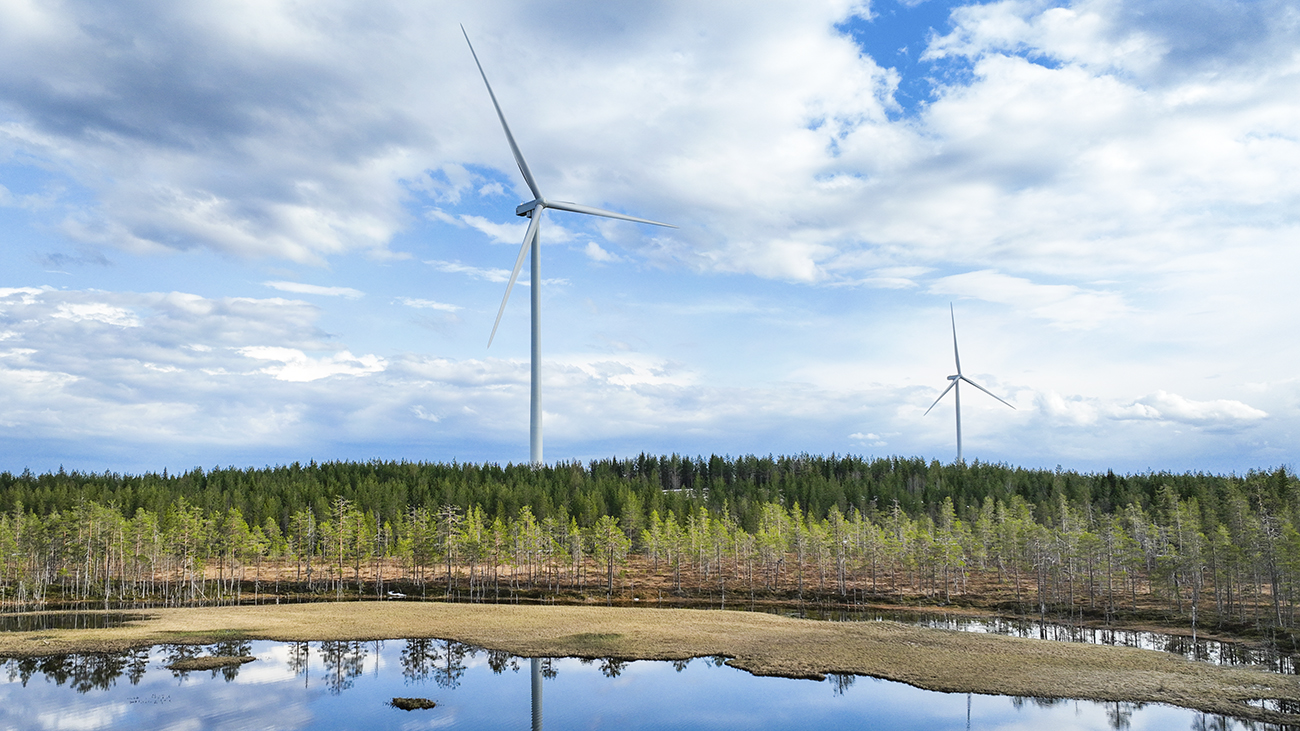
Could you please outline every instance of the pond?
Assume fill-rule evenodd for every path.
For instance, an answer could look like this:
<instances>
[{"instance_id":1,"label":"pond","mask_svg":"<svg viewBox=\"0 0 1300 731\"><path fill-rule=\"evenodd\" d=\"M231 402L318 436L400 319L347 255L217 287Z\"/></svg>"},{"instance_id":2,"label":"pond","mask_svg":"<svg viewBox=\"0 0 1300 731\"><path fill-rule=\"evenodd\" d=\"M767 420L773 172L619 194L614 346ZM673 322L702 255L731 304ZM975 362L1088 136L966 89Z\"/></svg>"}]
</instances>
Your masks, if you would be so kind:
<instances>
[{"instance_id":1,"label":"pond","mask_svg":"<svg viewBox=\"0 0 1300 731\"><path fill-rule=\"evenodd\" d=\"M829 621L892 621L926 627L956 631L994 634L1034 639L1131 647L1179 654L1189 659L1225 665L1251 665L1282 674L1300 674L1300 666L1295 655L1280 650L1276 644L1261 642L1257 644L1198 638L1155 631L1125 629L1002 617L895 610L865 610L861 611L808 609L800 611L779 611L784 616Z\"/></svg>"},{"instance_id":2,"label":"pond","mask_svg":"<svg viewBox=\"0 0 1300 731\"><path fill-rule=\"evenodd\" d=\"M937 729L1260 729L1273 728L1166 706L938 693L865 677L831 676L825 682L757 677L725 665L724 658L702 658L685 662L594 660L559 658L531 660L442 640L411 639L374 642L232 642L206 646L165 645L119 654L88 654L0 660L0 729L87 729L128 727L136 729L273 727L285 729L422 728L473 729L804 729L808 728ZM212 655L257 657L254 661L206 670L184 671L167 667L179 661ZM390 705L394 697L434 700L435 708L406 711Z\"/></svg>"},{"instance_id":3,"label":"pond","mask_svg":"<svg viewBox=\"0 0 1300 731\"><path fill-rule=\"evenodd\" d=\"M0 632L19 632L62 629L99 629L120 627L128 622L143 618L141 614L109 612L65 611L63 612L39 612L15 614L0 614Z\"/></svg>"}]
</instances>

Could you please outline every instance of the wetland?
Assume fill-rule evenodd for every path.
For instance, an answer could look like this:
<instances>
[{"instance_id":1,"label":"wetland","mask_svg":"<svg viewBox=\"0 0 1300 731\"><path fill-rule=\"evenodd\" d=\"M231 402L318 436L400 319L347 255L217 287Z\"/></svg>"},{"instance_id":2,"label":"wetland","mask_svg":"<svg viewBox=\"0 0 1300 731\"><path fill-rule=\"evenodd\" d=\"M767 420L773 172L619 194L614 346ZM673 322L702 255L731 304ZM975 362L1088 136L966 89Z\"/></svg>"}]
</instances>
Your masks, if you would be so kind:
<instances>
[{"instance_id":1,"label":"wetland","mask_svg":"<svg viewBox=\"0 0 1300 731\"><path fill-rule=\"evenodd\" d=\"M1081 702L1176 706L1190 713L1276 724L1300 724L1300 688L1294 678L1255 667L1233 667L1189 660L1179 655L1137 648L1046 641L986 633L949 631L888 621L828 622L736 611L602 607L487 605L409 602L350 602L285 605L156 610L119 628L50 630L0 633L0 655L17 664L55 656L103 657L123 653L154 653L158 647L203 647L232 642L357 643L425 640L452 642L516 658L576 658L615 664L639 661L690 662L707 657L750 676L819 681L872 678L929 692L1034 699L1041 705ZM226 661L209 673L257 673L258 662L241 665ZM386 690L386 701L416 694ZM230 650L223 655L243 658L257 653Z\"/></svg>"}]
</instances>

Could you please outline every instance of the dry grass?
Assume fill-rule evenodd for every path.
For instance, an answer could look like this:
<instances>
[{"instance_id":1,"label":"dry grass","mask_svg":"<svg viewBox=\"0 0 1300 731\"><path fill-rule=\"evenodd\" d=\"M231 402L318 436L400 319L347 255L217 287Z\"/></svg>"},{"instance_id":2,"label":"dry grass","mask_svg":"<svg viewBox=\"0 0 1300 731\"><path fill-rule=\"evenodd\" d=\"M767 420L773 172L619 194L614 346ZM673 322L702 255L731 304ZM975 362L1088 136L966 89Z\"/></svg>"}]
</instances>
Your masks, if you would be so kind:
<instances>
[{"instance_id":1,"label":"dry grass","mask_svg":"<svg viewBox=\"0 0 1300 731\"><path fill-rule=\"evenodd\" d=\"M1281 723L1300 723L1300 717L1245 705L1250 699L1276 699L1300 705L1300 686L1291 678L1256 669L1213 666L1154 651L934 630L889 622L837 623L802 620L749 612L573 606L480 605L404 602L352 602L154 610L147 619L121 628L97 630L59 630L0 634L0 656L27 656L79 651L110 651L161 643L202 643L235 638L279 640L365 640L422 637L450 639L525 656L568 656L663 660L722 655L731 658L730 664L759 675L820 678L829 673L852 673L893 680L936 691L1166 703L1207 712Z\"/></svg>"}]
</instances>

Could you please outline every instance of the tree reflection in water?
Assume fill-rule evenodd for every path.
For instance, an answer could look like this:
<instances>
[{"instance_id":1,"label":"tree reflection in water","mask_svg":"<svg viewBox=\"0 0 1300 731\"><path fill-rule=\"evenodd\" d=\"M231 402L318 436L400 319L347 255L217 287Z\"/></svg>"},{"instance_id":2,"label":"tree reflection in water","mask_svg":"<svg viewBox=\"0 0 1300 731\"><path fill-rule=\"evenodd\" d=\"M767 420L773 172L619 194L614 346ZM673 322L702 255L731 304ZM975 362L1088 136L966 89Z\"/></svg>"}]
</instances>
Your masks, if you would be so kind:
<instances>
[{"instance_id":1,"label":"tree reflection in water","mask_svg":"<svg viewBox=\"0 0 1300 731\"><path fill-rule=\"evenodd\" d=\"M304 676L304 688L309 682L310 647L308 642L288 642L288 653L287 664L294 677L300 675Z\"/></svg>"},{"instance_id":2,"label":"tree reflection in water","mask_svg":"<svg viewBox=\"0 0 1300 731\"><path fill-rule=\"evenodd\" d=\"M10 682L18 679L24 687L33 676L39 674L61 686L66 683L80 694L97 689L106 690L113 686L128 664L128 653L96 653L92 654L77 654L15 659L7 661L5 665Z\"/></svg>"},{"instance_id":3,"label":"tree reflection in water","mask_svg":"<svg viewBox=\"0 0 1300 731\"><path fill-rule=\"evenodd\" d=\"M18 681L25 687L31 678L38 675L60 686L66 685L79 693L111 689L119 677L125 675L131 685L139 685L146 674L151 660L151 649L144 648L115 653L80 653L8 659L3 660L0 666L10 682ZM247 656L253 652L251 642L233 641L206 646L192 645L161 645L162 665L170 665L179 660L209 655ZM211 677L221 677L228 682L233 681L238 675L241 665L231 665L212 670ZM171 670L173 677L184 678L194 671Z\"/></svg>"},{"instance_id":4,"label":"tree reflection in water","mask_svg":"<svg viewBox=\"0 0 1300 731\"><path fill-rule=\"evenodd\" d=\"M250 656L252 652L252 645L250 641L223 641L215 644L208 649L208 654L213 656L242 657ZM216 678L219 674L227 683L235 680L242 666L241 664L224 665L212 671L212 677Z\"/></svg>"},{"instance_id":5,"label":"tree reflection in water","mask_svg":"<svg viewBox=\"0 0 1300 731\"><path fill-rule=\"evenodd\" d=\"M195 658L202 654L202 647L197 645L174 645L166 644L161 646L164 654L163 666L170 666L179 661ZM188 677L190 671L168 668L175 678L182 679Z\"/></svg>"},{"instance_id":6,"label":"tree reflection in water","mask_svg":"<svg viewBox=\"0 0 1300 731\"><path fill-rule=\"evenodd\" d=\"M1143 708L1147 704L1141 703L1134 703L1115 702L1106 704L1106 713L1108 722L1111 728L1117 731L1125 731L1131 727L1131 719L1134 712Z\"/></svg>"},{"instance_id":7,"label":"tree reflection in water","mask_svg":"<svg viewBox=\"0 0 1300 731\"><path fill-rule=\"evenodd\" d=\"M852 674L830 673L827 676L827 681L831 683L834 695L839 696L844 695L855 683L857 676Z\"/></svg>"},{"instance_id":8,"label":"tree reflection in water","mask_svg":"<svg viewBox=\"0 0 1300 731\"><path fill-rule=\"evenodd\" d=\"M147 648L130 650L126 652L126 661L127 675L129 680L132 685L139 685L144 676L148 666L150 658L150 653Z\"/></svg>"},{"instance_id":9,"label":"tree reflection in water","mask_svg":"<svg viewBox=\"0 0 1300 731\"><path fill-rule=\"evenodd\" d=\"M501 674L504 670L509 669L514 672L518 672L520 668L519 662L519 658L505 651L497 650L487 650L487 658L489 667L494 674Z\"/></svg>"},{"instance_id":10,"label":"tree reflection in water","mask_svg":"<svg viewBox=\"0 0 1300 731\"><path fill-rule=\"evenodd\" d=\"M364 661L367 656L367 651L363 642L357 641L324 641L319 644L319 650L324 668L325 683L330 694L337 695L353 686L354 680L364 671Z\"/></svg>"},{"instance_id":11,"label":"tree reflection in water","mask_svg":"<svg viewBox=\"0 0 1300 731\"><path fill-rule=\"evenodd\" d=\"M613 658L606 658L601 660L600 670L603 675L608 678L615 678L619 676L627 666L627 661Z\"/></svg>"},{"instance_id":12,"label":"tree reflection in water","mask_svg":"<svg viewBox=\"0 0 1300 731\"><path fill-rule=\"evenodd\" d=\"M432 677L439 687L450 689L456 688L466 669L465 660L477 654L477 649L458 642L421 638L406 640L406 645L401 654L401 661L404 677L408 683L420 683ZM496 656L495 661L501 663L502 670L510 661L508 655L504 657ZM489 665L494 661L493 655L489 653ZM494 672L500 672L496 667L492 665Z\"/></svg>"}]
</instances>

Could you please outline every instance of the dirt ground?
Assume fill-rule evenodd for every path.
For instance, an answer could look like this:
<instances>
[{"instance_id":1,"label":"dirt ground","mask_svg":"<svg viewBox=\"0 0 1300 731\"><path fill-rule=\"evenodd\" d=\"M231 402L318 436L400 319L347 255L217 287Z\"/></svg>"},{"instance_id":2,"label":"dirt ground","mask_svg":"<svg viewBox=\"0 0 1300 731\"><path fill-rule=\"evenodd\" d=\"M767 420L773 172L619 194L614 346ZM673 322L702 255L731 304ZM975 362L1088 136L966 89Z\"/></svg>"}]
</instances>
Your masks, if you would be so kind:
<instances>
[{"instance_id":1,"label":"dirt ground","mask_svg":"<svg viewBox=\"0 0 1300 731\"><path fill-rule=\"evenodd\" d=\"M1300 684L1293 678L1250 668L1214 666L1155 651L946 631L888 622L820 622L752 612L577 606L537 606L404 602L348 602L147 610L147 619L114 629L51 630L0 633L0 657L121 650L161 643L204 643L234 639L297 641L394 639L416 637L449 639L520 655L667 660L722 655L730 664L758 675L817 678L834 673L874 676L936 691L1166 703L1206 712L1279 723L1300 724L1300 716L1246 705L1252 699L1275 699L1300 708Z\"/></svg>"}]
</instances>

